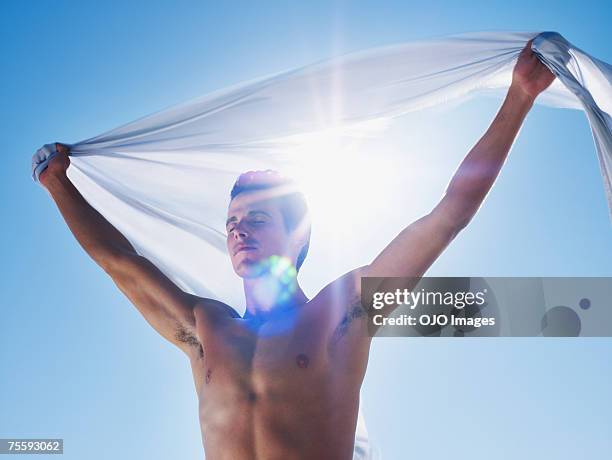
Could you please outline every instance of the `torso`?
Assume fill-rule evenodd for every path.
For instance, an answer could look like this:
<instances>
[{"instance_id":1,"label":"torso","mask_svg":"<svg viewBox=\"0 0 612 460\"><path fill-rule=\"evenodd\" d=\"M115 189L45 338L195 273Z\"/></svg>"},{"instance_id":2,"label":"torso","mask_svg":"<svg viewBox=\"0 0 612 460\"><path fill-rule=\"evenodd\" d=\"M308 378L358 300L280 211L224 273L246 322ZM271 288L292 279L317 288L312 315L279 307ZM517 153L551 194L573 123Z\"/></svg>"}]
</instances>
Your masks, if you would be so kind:
<instances>
[{"instance_id":1,"label":"torso","mask_svg":"<svg viewBox=\"0 0 612 460\"><path fill-rule=\"evenodd\" d=\"M352 459L354 438L359 402L359 391L365 373L369 344L364 317L347 323L346 314L351 312L356 300L350 290L333 289L323 292L307 303L278 319L268 321L258 328L234 314L232 309L217 302L196 308L196 331L203 349L190 359L199 400L199 415L206 456L209 460L224 459Z\"/></svg>"}]
</instances>

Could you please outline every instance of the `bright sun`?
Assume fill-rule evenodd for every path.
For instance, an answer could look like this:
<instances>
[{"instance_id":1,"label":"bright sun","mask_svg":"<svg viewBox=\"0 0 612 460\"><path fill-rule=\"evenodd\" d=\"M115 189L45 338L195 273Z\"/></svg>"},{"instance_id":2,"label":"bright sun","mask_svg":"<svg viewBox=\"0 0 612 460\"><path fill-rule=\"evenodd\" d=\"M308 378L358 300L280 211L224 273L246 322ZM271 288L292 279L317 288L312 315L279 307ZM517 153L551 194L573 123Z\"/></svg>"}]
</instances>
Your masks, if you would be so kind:
<instances>
[{"instance_id":1,"label":"bright sun","mask_svg":"<svg viewBox=\"0 0 612 460\"><path fill-rule=\"evenodd\" d=\"M336 222L340 219L357 217L365 209L371 210L377 208L372 201L384 196L390 196L389 183L385 175L389 173L389 159L383 155L378 155L363 147L365 142L386 128L386 122L377 120L348 128L338 127L315 133L288 138L288 143L296 145L288 150L291 163L282 171L295 180L307 199L313 220L317 225Z\"/></svg>"}]
</instances>

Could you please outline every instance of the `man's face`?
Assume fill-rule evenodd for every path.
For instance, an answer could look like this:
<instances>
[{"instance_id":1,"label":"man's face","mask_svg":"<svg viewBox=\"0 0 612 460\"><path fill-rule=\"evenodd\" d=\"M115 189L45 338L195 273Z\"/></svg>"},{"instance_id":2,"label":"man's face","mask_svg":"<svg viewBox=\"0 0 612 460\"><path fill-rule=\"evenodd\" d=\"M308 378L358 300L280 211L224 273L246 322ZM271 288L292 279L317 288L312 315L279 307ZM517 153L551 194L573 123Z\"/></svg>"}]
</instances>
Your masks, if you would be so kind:
<instances>
[{"instance_id":1,"label":"man's face","mask_svg":"<svg viewBox=\"0 0 612 460\"><path fill-rule=\"evenodd\" d=\"M231 201L228 211L228 218L226 223L227 245L234 270L241 278L249 278L259 276L262 267L273 255L288 257L294 265L297 257L296 245L285 227L282 214L277 203L271 200L270 191L258 191L244 192L238 195Z\"/></svg>"}]
</instances>

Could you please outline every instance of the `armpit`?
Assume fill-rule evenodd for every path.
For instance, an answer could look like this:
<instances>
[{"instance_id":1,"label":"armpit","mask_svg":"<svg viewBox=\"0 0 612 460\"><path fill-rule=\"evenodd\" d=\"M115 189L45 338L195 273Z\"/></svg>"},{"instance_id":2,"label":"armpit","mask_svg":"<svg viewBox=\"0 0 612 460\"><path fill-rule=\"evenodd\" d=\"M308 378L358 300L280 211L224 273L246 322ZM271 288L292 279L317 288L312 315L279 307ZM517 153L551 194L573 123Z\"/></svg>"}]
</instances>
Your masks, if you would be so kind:
<instances>
[{"instance_id":1,"label":"armpit","mask_svg":"<svg viewBox=\"0 0 612 460\"><path fill-rule=\"evenodd\" d=\"M198 352L201 359L203 356L203 348L200 342L193 332L189 332L183 325L178 325L178 327L175 336L178 341L186 344L194 348L199 351Z\"/></svg>"},{"instance_id":2,"label":"armpit","mask_svg":"<svg viewBox=\"0 0 612 460\"><path fill-rule=\"evenodd\" d=\"M361 302L360 296L354 296L349 303L346 311L340 322L333 332L331 344L333 345L339 342L347 333L354 322L366 316L366 311Z\"/></svg>"}]
</instances>

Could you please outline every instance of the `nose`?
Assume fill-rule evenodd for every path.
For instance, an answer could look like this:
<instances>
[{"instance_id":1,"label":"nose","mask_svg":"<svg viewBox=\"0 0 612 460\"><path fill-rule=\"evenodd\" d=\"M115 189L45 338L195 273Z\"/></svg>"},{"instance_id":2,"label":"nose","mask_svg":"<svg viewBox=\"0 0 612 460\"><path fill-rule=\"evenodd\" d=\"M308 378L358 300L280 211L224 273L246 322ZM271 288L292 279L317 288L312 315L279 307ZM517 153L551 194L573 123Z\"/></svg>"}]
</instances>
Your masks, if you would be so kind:
<instances>
[{"instance_id":1,"label":"nose","mask_svg":"<svg viewBox=\"0 0 612 460\"><path fill-rule=\"evenodd\" d=\"M235 239L243 238L247 238L249 234L248 233L245 228L245 227L242 222L238 222L233 230L234 238Z\"/></svg>"}]
</instances>

